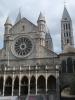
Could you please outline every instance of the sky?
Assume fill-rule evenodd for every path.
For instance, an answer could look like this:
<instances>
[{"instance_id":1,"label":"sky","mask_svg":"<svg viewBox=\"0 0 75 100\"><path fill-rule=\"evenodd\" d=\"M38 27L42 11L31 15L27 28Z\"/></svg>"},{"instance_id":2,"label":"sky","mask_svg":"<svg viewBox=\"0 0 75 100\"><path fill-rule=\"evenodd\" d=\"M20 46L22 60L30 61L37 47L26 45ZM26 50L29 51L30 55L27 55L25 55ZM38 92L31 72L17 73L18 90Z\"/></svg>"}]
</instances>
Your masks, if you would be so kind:
<instances>
[{"instance_id":1,"label":"sky","mask_svg":"<svg viewBox=\"0 0 75 100\"><path fill-rule=\"evenodd\" d=\"M20 8L22 15L22 16L26 18L30 21L37 25L37 21L40 11L42 12L45 17L47 25L50 31L51 36L53 40L54 51L58 53L61 51L61 20L64 7L64 0L0 0L0 48L4 47L3 46L4 30L4 24L8 16L9 16L12 21L13 25L15 21ZM75 0L65 0L65 4L68 11L71 17L73 25L73 35L75 39Z\"/></svg>"}]
</instances>

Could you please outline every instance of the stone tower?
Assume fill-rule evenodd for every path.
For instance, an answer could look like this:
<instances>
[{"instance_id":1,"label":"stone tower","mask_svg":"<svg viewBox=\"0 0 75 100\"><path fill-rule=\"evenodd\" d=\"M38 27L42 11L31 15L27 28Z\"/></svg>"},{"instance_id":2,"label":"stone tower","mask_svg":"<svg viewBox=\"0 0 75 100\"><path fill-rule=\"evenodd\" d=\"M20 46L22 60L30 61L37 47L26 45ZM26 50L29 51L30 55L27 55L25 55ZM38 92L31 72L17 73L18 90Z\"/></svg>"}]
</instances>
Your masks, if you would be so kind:
<instances>
[{"instance_id":1,"label":"stone tower","mask_svg":"<svg viewBox=\"0 0 75 100\"><path fill-rule=\"evenodd\" d=\"M39 32L45 32L45 22L46 24L45 18L41 12L40 12L37 23L38 24L38 28Z\"/></svg>"},{"instance_id":2,"label":"stone tower","mask_svg":"<svg viewBox=\"0 0 75 100\"><path fill-rule=\"evenodd\" d=\"M63 52L65 45L70 44L72 46L74 46L73 35L72 22L71 18L66 8L65 6L64 9L61 21L61 48Z\"/></svg>"},{"instance_id":3,"label":"stone tower","mask_svg":"<svg viewBox=\"0 0 75 100\"><path fill-rule=\"evenodd\" d=\"M6 50L8 46L6 46L10 43L8 43L9 39L10 30L12 27L12 23L9 17L10 16L8 16L4 25L5 26L5 30L4 39L4 47Z\"/></svg>"},{"instance_id":4,"label":"stone tower","mask_svg":"<svg viewBox=\"0 0 75 100\"><path fill-rule=\"evenodd\" d=\"M40 33L40 37L39 40L40 38L39 42L40 40L40 45L45 46L45 40L46 28L46 23L45 18L41 12L40 13L37 21L38 31L39 35Z\"/></svg>"}]
</instances>

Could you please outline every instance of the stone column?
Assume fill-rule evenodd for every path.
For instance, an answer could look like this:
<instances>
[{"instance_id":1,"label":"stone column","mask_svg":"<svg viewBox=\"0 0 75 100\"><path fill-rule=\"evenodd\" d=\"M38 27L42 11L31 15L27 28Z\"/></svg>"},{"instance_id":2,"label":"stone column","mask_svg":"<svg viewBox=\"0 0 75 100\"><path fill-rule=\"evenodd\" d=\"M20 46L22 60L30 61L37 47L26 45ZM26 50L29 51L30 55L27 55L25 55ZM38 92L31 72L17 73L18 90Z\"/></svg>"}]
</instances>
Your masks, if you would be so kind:
<instances>
[{"instance_id":1,"label":"stone column","mask_svg":"<svg viewBox=\"0 0 75 100\"><path fill-rule=\"evenodd\" d=\"M47 92L47 64L46 66L46 94Z\"/></svg>"},{"instance_id":2,"label":"stone column","mask_svg":"<svg viewBox=\"0 0 75 100\"><path fill-rule=\"evenodd\" d=\"M4 76L3 87L3 95L4 97L5 85L5 74L4 72Z\"/></svg>"},{"instance_id":3,"label":"stone column","mask_svg":"<svg viewBox=\"0 0 75 100\"><path fill-rule=\"evenodd\" d=\"M59 74L60 68L59 70L59 65L56 65L56 92L57 96L56 100L60 100L60 78Z\"/></svg>"},{"instance_id":4,"label":"stone column","mask_svg":"<svg viewBox=\"0 0 75 100\"><path fill-rule=\"evenodd\" d=\"M6 66L4 69L4 76L3 87L3 97L5 94L4 95L5 90L5 78L6 74L5 76Z\"/></svg>"},{"instance_id":5,"label":"stone column","mask_svg":"<svg viewBox=\"0 0 75 100\"><path fill-rule=\"evenodd\" d=\"M20 69L19 80L19 95L20 97L21 87L21 67L20 65Z\"/></svg>"},{"instance_id":6,"label":"stone column","mask_svg":"<svg viewBox=\"0 0 75 100\"><path fill-rule=\"evenodd\" d=\"M29 76L28 87L28 95L30 95L30 65L29 67Z\"/></svg>"},{"instance_id":7,"label":"stone column","mask_svg":"<svg viewBox=\"0 0 75 100\"><path fill-rule=\"evenodd\" d=\"M37 94L37 64L36 66L36 96Z\"/></svg>"},{"instance_id":8,"label":"stone column","mask_svg":"<svg viewBox=\"0 0 75 100\"><path fill-rule=\"evenodd\" d=\"M13 72L12 83L12 95L13 97L14 87L14 74Z\"/></svg>"}]
</instances>

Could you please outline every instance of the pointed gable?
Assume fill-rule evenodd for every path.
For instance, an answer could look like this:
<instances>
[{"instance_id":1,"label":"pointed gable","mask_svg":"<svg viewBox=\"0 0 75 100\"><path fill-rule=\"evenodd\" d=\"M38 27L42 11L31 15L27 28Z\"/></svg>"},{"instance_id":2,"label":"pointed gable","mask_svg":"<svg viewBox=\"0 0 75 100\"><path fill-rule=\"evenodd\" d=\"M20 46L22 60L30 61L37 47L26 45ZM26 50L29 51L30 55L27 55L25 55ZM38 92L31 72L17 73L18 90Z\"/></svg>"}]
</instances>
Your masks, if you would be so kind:
<instances>
[{"instance_id":1,"label":"pointed gable","mask_svg":"<svg viewBox=\"0 0 75 100\"><path fill-rule=\"evenodd\" d=\"M66 20L70 21L71 19L71 18L65 6L64 8L63 15L62 16L62 20Z\"/></svg>"},{"instance_id":2,"label":"pointed gable","mask_svg":"<svg viewBox=\"0 0 75 100\"><path fill-rule=\"evenodd\" d=\"M13 33L11 34L24 33L35 32L37 30L37 26L35 25L31 22L25 18L23 18L15 24L10 31Z\"/></svg>"}]
</instances>

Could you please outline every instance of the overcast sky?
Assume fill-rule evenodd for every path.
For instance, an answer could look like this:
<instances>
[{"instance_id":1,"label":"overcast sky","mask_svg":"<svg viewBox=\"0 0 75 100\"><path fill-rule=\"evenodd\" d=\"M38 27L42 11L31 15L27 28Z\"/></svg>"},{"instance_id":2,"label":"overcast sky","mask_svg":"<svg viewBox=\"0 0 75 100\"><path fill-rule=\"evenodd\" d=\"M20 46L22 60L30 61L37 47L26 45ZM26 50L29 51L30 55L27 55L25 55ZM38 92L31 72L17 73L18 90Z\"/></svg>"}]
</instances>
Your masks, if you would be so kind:
<instances>
[{"instance_id":1,"label":"overcast sky","mask_svg":"<svg viewBox=\"0 0 75 100\"><path fill-rule=\"evenodd\" d=\"M13 23L13 25L16 19L16 17L19 11L19 7L21 9L22 15L22 16L27 18L29 20L35 24L37 24L37 20L40 12L41 11L45 17L47 24L48 28L49 26L51 36L53 40L54 50L57 52L61 51L61 36L60 38L61 34L60 23L64 7L64 0L0 0L0 48L4 47L3 46L3 40L4 28L4 24L7 17L9 15ZM75 31L75 0L66 0L66 7L72 19L73 23L73 29L74 39L75 37L75 33L74 35Z\"/></svg>"}]
</instances>

